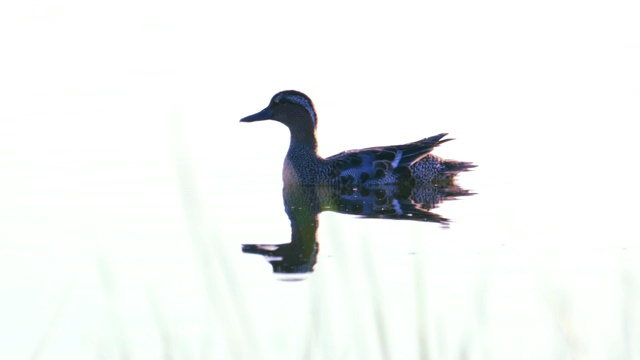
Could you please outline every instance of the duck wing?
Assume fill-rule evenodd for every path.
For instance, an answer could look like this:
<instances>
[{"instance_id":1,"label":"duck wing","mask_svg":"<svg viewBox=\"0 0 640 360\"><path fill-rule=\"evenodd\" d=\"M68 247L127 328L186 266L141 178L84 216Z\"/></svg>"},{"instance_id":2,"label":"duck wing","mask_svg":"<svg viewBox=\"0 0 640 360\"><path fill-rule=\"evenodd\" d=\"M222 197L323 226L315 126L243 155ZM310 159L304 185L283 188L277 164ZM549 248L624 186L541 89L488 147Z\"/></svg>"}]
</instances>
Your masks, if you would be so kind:
<instances>
[{"instance_id":1,"label":"duck wing","mask_svg":"<svg viewBox=\"0 0 640 360\"><path fill-rule=\"evenodd\" d=\"M437 146L452 139L441 140L448 133L443 133L431 137L407 144L377 147L355 150L350 150L337 154L326 159L332 164L332 175L340 178L342 184L349 184L353 183L362 184L369 180L379 180L395 178L405 172L410 172L409 167L432 151Z\"/></svg>"}]
</instances>

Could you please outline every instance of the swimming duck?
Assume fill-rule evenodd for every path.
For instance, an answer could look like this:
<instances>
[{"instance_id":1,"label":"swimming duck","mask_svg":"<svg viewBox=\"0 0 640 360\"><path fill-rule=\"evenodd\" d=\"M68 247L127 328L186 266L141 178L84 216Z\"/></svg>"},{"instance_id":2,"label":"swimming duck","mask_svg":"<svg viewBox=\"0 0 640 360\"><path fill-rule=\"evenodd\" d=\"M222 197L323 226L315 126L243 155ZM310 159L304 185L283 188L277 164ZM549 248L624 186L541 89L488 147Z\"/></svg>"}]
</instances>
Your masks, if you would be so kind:
<instances>
[{"instance_id":1,"label":"swimming duck","mask_svg":"<svg viewBox=\"0 0 640 360\"><path fill-rule=\"evenodd\" d=\"M476 166L470 163L442 159L429 153L436 147L453 139L443 139L448 133L443 133L410 143L401 145L385 146L346 151L327 158L320 157L317 152L316 128L318 120L314 106L310 98L301 92L293 90L287 90L275 94L266 108L258 113L242 118L240 122L251 122L265 120L274 120L282 123L289 128L291 137L289 148L284 161L283 178L285 184L358 186L368 186L405 183L416 184L453 179L455 175L461 171L465 171Z\"/></svg>"}]
</instances>

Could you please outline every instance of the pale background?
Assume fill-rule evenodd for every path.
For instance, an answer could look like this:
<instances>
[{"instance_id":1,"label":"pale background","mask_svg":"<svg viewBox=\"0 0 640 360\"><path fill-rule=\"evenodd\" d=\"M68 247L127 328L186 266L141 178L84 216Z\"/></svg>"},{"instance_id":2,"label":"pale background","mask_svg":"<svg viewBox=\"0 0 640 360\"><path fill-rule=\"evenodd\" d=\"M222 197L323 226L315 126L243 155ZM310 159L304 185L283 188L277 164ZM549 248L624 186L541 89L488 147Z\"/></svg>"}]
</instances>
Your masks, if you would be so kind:
<instances>
[{"instance_id":1,"label":"pale background","mask_svg":"<svg viewBox=\"0 0 640 360\"><path fill-rule=\"evenodd\" d=\"M0 359L174 358L179 359L550 359L640 359L640 237L636 226L638 194L637 128L640 112L640 7L636 1L559 1L315 2L115 1L104 3L65 0L4 3L0 8ZM460 183L479 195L444 204L437 212L455 221L448 230L429 224L363 220L330 213L320 215L320 254L316 272L302 283L279 282L264 259L239 252L242 242L279 243L289 239L289 223L282 209L280 172L288 140L286 128L273 122L238 124L240 118L263 109L273 94L284 89L297 89L310 95L318 109L320 153L326 156L348 149L407 142L446 131L457 140L436 149L439 156L478 163L478 170L461 176Z\"/></svg>"}]
</instances>

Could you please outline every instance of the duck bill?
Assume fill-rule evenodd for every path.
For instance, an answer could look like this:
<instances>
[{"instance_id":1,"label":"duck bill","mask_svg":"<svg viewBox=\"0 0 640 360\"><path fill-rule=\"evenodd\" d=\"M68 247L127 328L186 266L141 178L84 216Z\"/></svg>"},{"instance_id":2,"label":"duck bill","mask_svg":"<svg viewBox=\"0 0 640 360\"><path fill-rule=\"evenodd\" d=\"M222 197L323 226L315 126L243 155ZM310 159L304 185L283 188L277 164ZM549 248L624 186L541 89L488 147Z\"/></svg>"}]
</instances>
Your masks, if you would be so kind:
<instances>
[{"instance_id":1,"label":"duck bill","mask_svg":"<svg viewBox=\"0 0 640 360\"><path fill-rule=\"evenodd\" d=\"M269 107L268 107L263 110L255 114L245 117L240 120L240 122L252 122L256 121L267 120L272 118L272 113Z\"/></svg>"}]
</instances>

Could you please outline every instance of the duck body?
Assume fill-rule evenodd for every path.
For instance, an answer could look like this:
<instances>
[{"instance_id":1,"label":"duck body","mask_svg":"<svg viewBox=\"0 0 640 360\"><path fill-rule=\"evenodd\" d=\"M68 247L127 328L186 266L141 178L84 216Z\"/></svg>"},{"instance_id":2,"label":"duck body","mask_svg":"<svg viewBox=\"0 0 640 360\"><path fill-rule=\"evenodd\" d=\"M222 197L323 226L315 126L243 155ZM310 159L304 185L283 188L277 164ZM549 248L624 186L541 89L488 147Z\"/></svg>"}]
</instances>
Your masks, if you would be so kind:
<instances>
[{"instance_id":1,"label":"duck body","mask_svg":"<svg viewBox=\"0 0 640 360\"><path fill-rule=\"evenodd\" d=\"M241 119L240 122L251 122L271 119L282 123L289 128L291 135L290 145L283 165L283 179L286 184L355 186L370 186L405 183L417 184L451 180L458 172L467 170L476 166L469 163L442 159L429 153L437 146L453 139L443 139L447 134L443 133L408 144L376 147L346 151L327 158L320 157L317 152L317 143L315 132L317 125L317 116L312 101L303 93L292 90L280 92L273 96L268 107L260 112Z\"/></svg>"}]
</instances>

